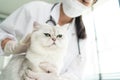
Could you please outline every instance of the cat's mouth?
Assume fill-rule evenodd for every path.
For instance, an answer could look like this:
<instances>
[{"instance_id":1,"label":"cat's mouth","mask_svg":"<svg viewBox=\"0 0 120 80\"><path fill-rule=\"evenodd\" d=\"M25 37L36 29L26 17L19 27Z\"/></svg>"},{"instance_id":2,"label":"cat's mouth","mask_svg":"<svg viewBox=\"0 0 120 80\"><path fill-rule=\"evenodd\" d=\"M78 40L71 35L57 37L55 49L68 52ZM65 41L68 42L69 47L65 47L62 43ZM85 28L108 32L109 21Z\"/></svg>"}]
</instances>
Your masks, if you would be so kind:
<instances>
[{"instance_id":1,"label":"cat's mouth","mask_svg":"<svg viewBox=\"0 0 120 80\"><path fill-rule=\"evenodd\" d=\"M52 42L48 47L56 47L57 46L56 42Z\"/></svg>"},{"instance_id":2,"label":"cat's mouth","mask_svg":"<svg viewBox=\"0 0 120 80\"><path fill-rule=\"evenodd\" d=\"M56 46L56 43L54 42L49 46L51 47L52 46Z\"/></svg>"},{"instance_id":3,"label":"cat's mouth","mask_svg":"<svg viewBox=\"0 0 120 80\"><path fill-rule=\"evenodd\" d=\"M56 45L55 41L54 43L53 41L52 45Z\"/></svg>"}]
</instances>

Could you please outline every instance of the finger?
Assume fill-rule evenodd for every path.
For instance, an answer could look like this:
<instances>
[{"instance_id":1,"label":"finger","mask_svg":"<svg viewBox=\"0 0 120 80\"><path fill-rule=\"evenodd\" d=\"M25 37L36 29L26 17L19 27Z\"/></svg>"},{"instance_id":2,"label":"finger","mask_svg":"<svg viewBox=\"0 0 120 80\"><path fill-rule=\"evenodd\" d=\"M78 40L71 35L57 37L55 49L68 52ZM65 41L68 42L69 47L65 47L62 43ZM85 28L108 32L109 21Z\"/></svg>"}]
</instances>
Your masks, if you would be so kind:
<instances>
[{"instance_id":1,"label":"finger","mask_svg":"<svg viewBox=\"0 0 120 80\"><path fill-rule=\"evenodd\" d=\"M27 73L24 73L23 77L22 75L22 80L37 80L35 79L34 79L27 75Z\"/></svg>"},{"instance_id":2,"label":"finger","mask_svg":"<svg viewBox=\"0 0 120 80\"><path fill-rule=\"evenodd\" d=\"M16 46L16 42L14 41L10 41L12 42L8 42L10 43L8 44L11 52L13 52L14 51Z\"/></svg>"},{"instance_id":3,"label":"finger","mask_svg":"<svg viewBox=\"0 0 120 80\"><path fill-rule=\"evenodd\" d=\"M25 74L24 76L23 74L23 79L21 80L36 80L31 78L30 78Z\"/></svg>"},{"instance_id":4,"label":"finger","mask_svg":"<svg viewBox=\"0 0 120 80\"><path fill-rule=\"evenodd\" d=\"M25 72L28 77L32 79L38 79L39 78L39 74L30 70L26 70L26 72Z\"/></svg>"}]
</instances>

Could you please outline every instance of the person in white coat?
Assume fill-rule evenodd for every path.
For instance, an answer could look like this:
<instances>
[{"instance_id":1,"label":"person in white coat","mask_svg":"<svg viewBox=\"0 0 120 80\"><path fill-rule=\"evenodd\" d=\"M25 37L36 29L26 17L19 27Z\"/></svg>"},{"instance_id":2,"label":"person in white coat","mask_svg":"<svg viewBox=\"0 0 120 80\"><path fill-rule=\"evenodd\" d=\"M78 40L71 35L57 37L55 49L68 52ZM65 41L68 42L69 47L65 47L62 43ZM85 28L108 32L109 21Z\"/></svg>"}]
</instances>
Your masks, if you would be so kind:
<instances>
[{"instance_id":1,"label":"person in white coat","mask_svg":"<svg viewBox=\"0 0 120 80\"><path fill-rule=\"evenodd\" d=\"M82 44L82 42L85 42L86 37L86 33L84 25L82 19L82 13L88 9L94 4L95 4L97 0L62 0L62 2L54 4L47 3L42 1L33 1L22 6L5 19L0 25L0 55L7 55L16 54L20 52L25 52L27 48L28 44L20 44L21 39L22 40L25 40L25 42L29 42L29 39L26 38L26 35L28 38L28 36L33 30L33 25L34 21L36 21L40 23L46 23L52 25L57 25L55 24L63 25L69 23L69 40L69 46L68 53L65 59L64 66L61 72L61 76L65 78L67 80L81 80L83 70L85 62L85 51L81 49L84 49L85 45ZM31 77L29 76L25 76L30 80L34 80L35 79L30 79ZM80 46L82 46L82 48L78 46L80 41ZM40 79L40 74L39 77ZM53 78L52 80L54 80Z\"/></svg>"}]
</instances>

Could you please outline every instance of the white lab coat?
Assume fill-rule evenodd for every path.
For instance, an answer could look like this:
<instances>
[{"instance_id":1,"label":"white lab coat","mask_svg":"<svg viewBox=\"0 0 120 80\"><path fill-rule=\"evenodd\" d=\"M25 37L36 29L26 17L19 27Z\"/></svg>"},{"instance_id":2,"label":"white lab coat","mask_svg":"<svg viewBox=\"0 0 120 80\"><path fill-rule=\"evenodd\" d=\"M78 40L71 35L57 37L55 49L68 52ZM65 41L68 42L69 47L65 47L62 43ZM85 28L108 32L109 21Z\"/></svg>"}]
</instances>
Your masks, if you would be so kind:
<instances>
[{"instance_id":1,"label":"white lab coat","mask_svg":"<svg viewBox=\"0 0 120 80\"><path fill-rule=\"evenodd\" d=\"M22 39L28 34L32 32L33 26L33 22L36 21L40 23L44 23L49 19L50 15L51 15L56 22L57 23L58 23L60 6L60 3L54 7L52 11L51 10L51 9L53 5L51 4L46 3L41 1L35 1L28 3L24 5L11 14L9 17L0 24L0 42L7 37L8 37L14 40L18 40L18 41ZM69 43L68 54L65 58L65 61L63 69L61 72L61 76L63 76L65 78L69 78L69 80L81 80L83 70L85 62L85 41L87 40L80 40L80 50L82 54L80 55L79 56L78 50L76 34L75 35L74 19L73 21L69 27ZM0 54L2 55L4 54L5 56L5 54L2 50L0 45ZM51 24L50 22L49 24Z\"/></svg>"}]
</instances>

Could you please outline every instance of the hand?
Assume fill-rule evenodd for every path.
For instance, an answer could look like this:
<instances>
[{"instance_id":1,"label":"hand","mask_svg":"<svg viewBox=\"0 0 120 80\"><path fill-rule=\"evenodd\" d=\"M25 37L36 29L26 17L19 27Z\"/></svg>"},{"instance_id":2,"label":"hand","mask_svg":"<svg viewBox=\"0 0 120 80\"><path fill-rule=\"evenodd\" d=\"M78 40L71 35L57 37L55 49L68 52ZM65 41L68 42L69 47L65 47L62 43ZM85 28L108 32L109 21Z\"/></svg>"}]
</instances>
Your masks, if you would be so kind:
<instances>
[{"instance_id":1,"label":"hand","mask_svg":"<svg viewBox=\"0 0 120 80\"><path fill-rule=\"evenodd\" d=\"M22 80L40 80L39 72L38 74L36 71L36 73L32 71L29 69L25 70L25 71L22 76L21 79Z\"/></svg>"},{"instance_id":2,"label":"hand","mask_svg":"<svg viewBox=\"0 0 120 80\"><path fill-rule=\"evenodd\" d=\"M47 73L52 73L57 74L57 70L56 66L47 62L41 62L40 64L40 68Z\"/></svg>"},{"instance_id":3,"label":"hand","mask_svg":"<svg viewBox=\"0 0 120 80\"><path fill-rule=\"evenodd\" d=\"M23 80L63 80L65 79L60 79L60 77L56 76L58 75L47 73L40 73L34 72L28 69L24 72L26 73L23 75Z\"/></svg>"},{"instance_id":4,"label":"hand","mask_svg":"<svg viewBox=\"0 0 120 80\"><path fill-rule=\"evenodd\" d=\"M11 40L10 40L5 44L4 51L6 54L16 54L24 52L26 52L26 51L30 44L30 37L31 35L30 34L26 36L25 39L19 42L18 42Z\"/></svg>"}]
</instances>

